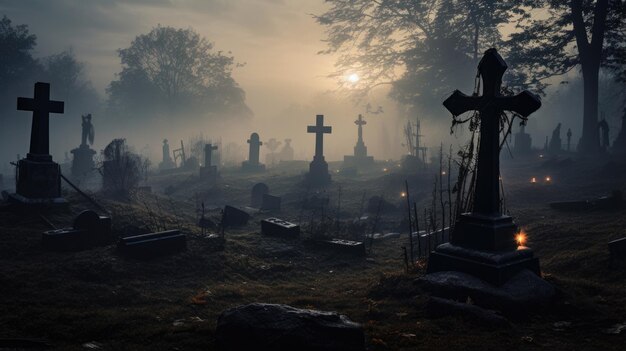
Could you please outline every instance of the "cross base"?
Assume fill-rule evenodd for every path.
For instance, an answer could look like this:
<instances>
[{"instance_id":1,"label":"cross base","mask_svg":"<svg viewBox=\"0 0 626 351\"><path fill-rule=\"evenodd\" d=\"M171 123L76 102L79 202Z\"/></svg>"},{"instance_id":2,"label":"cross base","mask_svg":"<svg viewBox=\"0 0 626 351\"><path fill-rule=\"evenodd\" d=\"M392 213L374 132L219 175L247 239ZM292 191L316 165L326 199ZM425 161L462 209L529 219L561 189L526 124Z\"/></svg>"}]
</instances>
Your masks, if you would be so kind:
<instances>
[{"instance_id":1,"label":"cross base","mask_svg":"<svg viewBox=\"0 0 626 351\"><path fill-rule=\"evenodd\" d=\"M57 200L61 199L61 173L59 165L57 163L50 161L37 162L27 158L18 161L16 179L16 196L16 200L26 199L38 202L58 202Z\"/></svg>"},{"instance_id":2,"label":"cross base","mask_svg":"<svg viewBox=\"0 0 626 351\"><path fill-rule=\"evenodd\" d=\"M534 255L532 249L525 247L520 247L516 250L512 251L504 251L498 252L473 250L447 243L439 246L430 254L428 264L427 273L432 273L446 271L454 271L466 273L497 286L504 284L510 279L523 270L527 269L540 276L539 260Z\"/></svg>"},{"instance_id":3,"label":"cross base","mask_svg":"<svg viewBox=\"0 0 626 351\"><path fill-rule=\"evenodd\" d=\"M265 171L265 165L260 163L252 163L248 161L243 161L241 170L247 172L261 172Z\"/></svg>"},{"instance_id":4,"label":"cross base","mask_svg":"<svg viewBox=\"0 0 626 351\"><path fill-rule=\"evenodd\" d=\"M310 185L316 186L329 184L331 181L331 177L328 171L328 164L323 157L319 157L315 156L313 160L310 164L309 172L306 176L306 182Z\"/></svg>"},{"instance_id":5,"label":"cross base","mask_svg":"<svg viewBox=\"0 0 626 351\"><path fill-rule=\"evenodd\" d=\"M206 180L211 182L215 182L217 180L218 176L217 166L210 166L206 167L200 167L200 177L202 180Z\"/></svg>"},{"instance_id":6,"label":"cross base","mask_svg":"<svg viewBox=\"0 0 626 351\"><path fill-rule=\"evenodd\" d=\"M475 213L464 213L455 225L454 229L451 236L451 244L470 249L485 251L512 251L517 249L517 243L515 237L518 232L518 227L513 221L512 217L504 215L498 216L486 216Z\"/></svg>"}]
</instances>

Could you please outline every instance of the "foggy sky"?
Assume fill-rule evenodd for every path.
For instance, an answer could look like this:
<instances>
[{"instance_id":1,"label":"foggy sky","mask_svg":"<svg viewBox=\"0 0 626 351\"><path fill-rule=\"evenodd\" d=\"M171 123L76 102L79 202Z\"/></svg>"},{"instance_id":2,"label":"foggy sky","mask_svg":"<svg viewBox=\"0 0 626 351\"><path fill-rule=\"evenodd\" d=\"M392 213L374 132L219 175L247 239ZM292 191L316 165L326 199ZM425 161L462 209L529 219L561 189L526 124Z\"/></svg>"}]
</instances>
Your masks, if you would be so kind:
<instances>
[{"instance_id":1,"label":"foggy sky","mask_svg":"<svg viewBox=\"0 0 626 351\"><path fill-rule=\"evenodd\" d=\"M335 57L315 54L325 48L323 28L310 15L323 13L327 6L321 0L55 0L0 0L0 15L6 14L15 24L28 24L31 33L37 35L36 58L72 49L80 61L85 62L87 75L104 99L105 89L121 68L116 49L127 47L137 35L147 33L158 24L182 28L192 28L215 44L215 49L232 53L236 61L246 66L234 69L234 78L246 92L246 102L255 115L250 124L228 133L213 127L189 126L193 130L213 138L224 137L224 142L235 141L243 144L251 132L258 131L262 140L292 138L297 158L310 159L313 153L314 137L305 133L306 125L313 124L316 114L326 114L328 124L333 125L333 134L326 137L326 157L331 160L342 159L343 155L352 153L356 137L356 129L353 122L358 114L364 112L363 104L369 102L374 106L383 105L385 114L369 118L365 131L365 139L369 153L378 158L399 158L402 151L401 126L408 117L397 112L395 103L384 98L385 91L378 91L369 99L358 105L344 95L334 92L335 82L325 76L332 72ZM560 99L550 96L544 99L544 107L532 116L527 131L534 133L533 146L542 147L544 136L550 134L557 122L564 122L564 131L571 127L577 141L582 120L582 95L564 108L549 104ZM440 143L458 145L465 141L449 137L450 116L443 108L440 116L423 116L422 128L429 128L425 141L434 151ZM187 135L156 135L150 140L134 140L126 135L98 135L94 149L101 150L112 137L128 137L138 149L149 150L155 164L160 160L160 142L164 136L174 141ZM56 159L71 147L51 136L51 147ZM98 124L103 120L94 116L96 130L108 129ZM76 131L78 141L80 130L78 121ZM16 151L25 154L27 150Z\"/></svg>"}]
</instances>

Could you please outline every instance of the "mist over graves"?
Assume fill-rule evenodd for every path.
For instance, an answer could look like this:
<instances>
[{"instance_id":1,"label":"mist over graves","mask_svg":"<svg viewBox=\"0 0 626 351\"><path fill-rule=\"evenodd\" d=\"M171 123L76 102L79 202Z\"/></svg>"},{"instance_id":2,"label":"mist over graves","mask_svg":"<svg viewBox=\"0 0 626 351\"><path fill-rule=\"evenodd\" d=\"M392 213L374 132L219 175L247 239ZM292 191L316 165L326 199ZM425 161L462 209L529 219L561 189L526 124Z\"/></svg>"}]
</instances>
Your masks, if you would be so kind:
<instances>
[{"instance_id":1,"label":"mist over graves","mask_svg":"<svg viewBox=\"0 0 626 351\"><path fill-rule=\"evenodd\" d=\"M0 320L3 326L0 349L205 350L338 350L489 349L622 350L626 333L626 201L626 130L623 3L619 1L520 2L458 1L387 2L369 1L194 2L94 4L90 2L7 2L0 4L0 194Z\"/></svg>"}]
</instances>

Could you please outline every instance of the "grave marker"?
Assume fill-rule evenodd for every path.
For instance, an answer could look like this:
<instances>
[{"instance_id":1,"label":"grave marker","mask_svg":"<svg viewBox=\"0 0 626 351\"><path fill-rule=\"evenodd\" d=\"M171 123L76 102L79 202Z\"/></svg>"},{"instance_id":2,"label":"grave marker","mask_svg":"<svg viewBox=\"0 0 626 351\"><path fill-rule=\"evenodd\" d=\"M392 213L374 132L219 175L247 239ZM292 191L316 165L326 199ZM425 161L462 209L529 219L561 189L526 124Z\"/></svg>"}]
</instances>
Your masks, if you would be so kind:
<instances>
[{"instance_id":1,"label":"grave marker","mask_svg":"<svg viewBox=\"0 0 626 351\"><path fill-rule=\"evenodd\" d=\"M456 224L449 243L439 245L429 258L428 272L457 271L470 274L496 285L501 285L521 270L528 269L539 275L539 262L530 248L518 247L515 239L518 229L512 218L501 212L499 155L500 151L500 129L501 115L504 110L514 111L525 118L542 106L539 98L526 90L514 96L501 96L502 77L508 66L495 49L489 49L485 53L478 66L483 88L482 96L468 96L456 90L443 104L453 115L457 116L471 110L478 110L480 114L480 141L478 154L476 182L474 190L472 212L462 214Z\"/></svg>"},{"instance_id":2,"label":"grave marker","mask_svg":"<svg viewBox=\"0 0 626 351\"><path fill-rule=\"evenodd\" d=\"M78 148L71 150L73 156L71 172L73 177L78 178L82 178L87 176L94 170L95 166L93 158L97 151L91 149L88 145L93 145L95 132L93 125L91 122L92 117L90 113L86 115L81 116L82 122L82 132L81 143Z\"/></svg>"},{"instance_id":3,"label":"grave marker","mask_svg":"<svg viewBox=\"0 0 626 351\"><path fill-rule=\"evenodd\" d=\"M242 163L242 170L247 171L256 172L265 170L265 165L259 163L259 154L260 146L264 144L260 140L258 133L252 133L250 137L247 141L249 145L249 155L248 160Z\"/></svg>"},{"instance_id":4,"label":"grave marker","mask_svg":"<svg viewBox=\"0 0 626 351\"><path fill-rule=\"evenodd\" d=\"M257 183L252 187L251 194L251 207L256 208L260 208L262 204L263 199L263 195L268 194L269 192L269 187L264 183Z\"/></svg>"},{"instance_id":5,"label":"grave marker","mask_svg":"<svg viewBox=\"0 0 626 351\"><path fill-rule=\"evenodd\" d=\"M354 155L348 155L344 156L344 166L348 167L363 166L367 166L373 164L374 160L372 156L367 156L367 148L363 141L363 134L362 127L367 123L359 113L358 118L354 123L358 126L358 135L357 142L354 148Z\"/></svg>"},{"instance_id":6,"label":"grave marker","mask_svg":"<svg viewBox=\"0 0 626 351\"><path fill-rule=\"evenodd\" d=\"M307 133L313 133L316 135L315 152L314 158L310 165L309 173L307 175L307 182L312 185L324 185L330 183L331 179L328 169L328 164L325 160L323 152L323 135L332 133L332 127L328 126L324 126L324 115L316 115L316 125L307 127Z\"/></svg>"}]
</instances>

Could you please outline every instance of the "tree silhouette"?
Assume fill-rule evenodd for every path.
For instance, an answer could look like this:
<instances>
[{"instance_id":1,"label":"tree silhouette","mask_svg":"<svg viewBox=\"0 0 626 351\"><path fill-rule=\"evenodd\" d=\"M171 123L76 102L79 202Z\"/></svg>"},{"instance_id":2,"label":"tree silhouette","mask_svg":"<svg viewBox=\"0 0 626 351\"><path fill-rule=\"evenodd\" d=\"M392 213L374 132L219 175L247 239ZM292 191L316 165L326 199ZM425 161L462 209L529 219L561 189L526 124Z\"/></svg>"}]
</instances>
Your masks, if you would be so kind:
<instances>
[{"instance_id":1,"label":"tree silhouette","mask_svg":"<svg viewBox=\"0 0 626 351\"><path fill-rule=\"evenodd\" d=\"M511 35L509 61L513 65L532 73L527 76L531 79L525 82L540 88L545 86L544 79L564 74L577 67L581 70L584 83L584 96L583 127L582 134L578 147L581 152L591 153L600 151L599 138L597 129L598 117L598 89L600 69L605 68L614 72L616 77L626 80L626 6L622 0L569 0L565 1L543 0L524 0L519 2L516 10L520 16L518 27L520 31Z\"/></svg>"}]
</instances>

